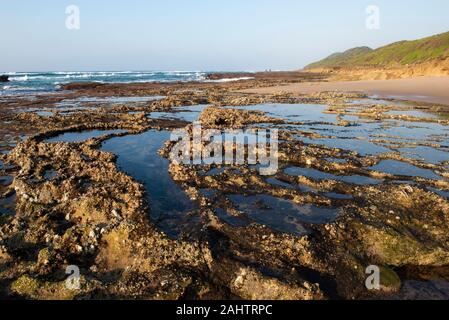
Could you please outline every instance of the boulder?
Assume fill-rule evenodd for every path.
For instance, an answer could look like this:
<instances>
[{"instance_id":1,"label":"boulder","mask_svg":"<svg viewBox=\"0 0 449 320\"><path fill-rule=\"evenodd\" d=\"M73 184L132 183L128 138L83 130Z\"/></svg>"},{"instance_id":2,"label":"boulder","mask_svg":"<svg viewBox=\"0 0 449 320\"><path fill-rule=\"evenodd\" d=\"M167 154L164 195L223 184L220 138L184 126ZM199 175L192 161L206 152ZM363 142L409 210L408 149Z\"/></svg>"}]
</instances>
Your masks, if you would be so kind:
<instances>
[{"instance_id":1,"label":"boulder","mask_svg":"<svg viewBox=\"0 0 449 320\"><path fill-rule=\"evenodd\" d=\"M6 75L0 75L0 82L9 82L9 77Z\"/></svg>"}]
</instances>

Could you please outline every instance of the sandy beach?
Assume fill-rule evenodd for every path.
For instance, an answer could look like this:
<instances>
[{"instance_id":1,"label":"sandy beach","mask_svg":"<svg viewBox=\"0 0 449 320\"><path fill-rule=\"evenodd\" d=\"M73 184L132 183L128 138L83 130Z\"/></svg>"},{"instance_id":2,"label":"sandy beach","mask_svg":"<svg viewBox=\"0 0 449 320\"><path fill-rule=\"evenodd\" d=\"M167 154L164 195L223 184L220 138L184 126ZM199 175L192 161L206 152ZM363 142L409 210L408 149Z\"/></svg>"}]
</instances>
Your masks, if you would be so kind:
<instances>
[{"instance_id":1,"label":"sandy beach","mask_svg":"<svg viewBox=\"0 0 449 320\"><path fill-rule=\"evenodd\" d=\"M328 82L300 83L296 83L287 85L245 90L248 93L264 93L268 94L283 91L296 94L308 94L316 92L336 91L343 92L362 92L371 95L375 95L381 98L392 98L402 100L408 100L449 105L449 77L422 77L418 78L391 80L346 81Z\"/></svg>"}]
</instances>

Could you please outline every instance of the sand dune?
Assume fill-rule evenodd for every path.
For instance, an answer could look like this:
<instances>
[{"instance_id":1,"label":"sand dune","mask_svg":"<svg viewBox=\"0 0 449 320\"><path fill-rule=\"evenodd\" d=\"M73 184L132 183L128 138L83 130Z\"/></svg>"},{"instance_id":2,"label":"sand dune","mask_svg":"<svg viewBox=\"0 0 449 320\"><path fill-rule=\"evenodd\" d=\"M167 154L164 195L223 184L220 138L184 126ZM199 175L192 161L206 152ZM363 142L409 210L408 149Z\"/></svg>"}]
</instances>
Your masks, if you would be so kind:
<instances>
[{"instance_id":1,"label":"sand dune","mask_svg":"<svg viewBox=\"0 0 449 320\"><path fill-rule=\"evenodd\" d=\"M408 100L449 105L449 77L421 77L417 78L390 80L376 80L354 81L321 82L309 83L298 83L281 86L251 89L244 91L254 93L273 93L281 91L290 92L296 94L307 94L315 92L333 91L346 92L363 92L372 95L376 95L383 98L393 98L401 100Z\"/></svg>"}]
</instances>

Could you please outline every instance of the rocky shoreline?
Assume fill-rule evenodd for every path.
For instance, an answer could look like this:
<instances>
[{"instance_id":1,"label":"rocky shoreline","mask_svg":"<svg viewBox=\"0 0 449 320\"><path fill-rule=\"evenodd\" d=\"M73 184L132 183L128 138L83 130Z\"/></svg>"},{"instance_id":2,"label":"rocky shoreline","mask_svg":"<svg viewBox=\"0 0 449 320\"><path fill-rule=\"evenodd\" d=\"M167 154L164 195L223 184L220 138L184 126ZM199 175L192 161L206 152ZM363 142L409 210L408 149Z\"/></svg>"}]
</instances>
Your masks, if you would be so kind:
<instances>
[{"instance_id":1,"label":"rocky shoreline","mask_svg":"<svg viewBox=\"0 0 449 320\"><path fill-rule=\"evenodd\" d=\"M149 217L145 186L118 169L116 155L100 150L102 143L115 136L135 135L151 130L191 129L190 122L178 119L148 117L153 112L177 113L182 106L209 105L198 117L203 126L215 129L228 128L238 129L270 123L280 125L286 122L263 113L234 109L230 111L223 107L251 106L269 103L327 105L326 114L337 116L339 127L346 128L352 125L344 116L349 115L377 121L403 120L448 126L448 120L391 114L389 105L368 103L350 115L348 101L366 98L363 94L326 93L294 96L282 92L268 95L239 93L244 89L322 78L318 75L276 74L264 73L249 80L232 83L118 84L72 84L64 86L61 93L32 100L12 100L0 102L1 139L2 143L1 174L13 177L13 181L0 189L3 198L15 197L15 215L0 215L0 297L8 299L284 299L302 300L319 299L448 298L449 264L449 199L422 188L423 185L449 191L448 163L426 165L393 153L380 156L364 156L336 148L327 148L295 139L295 134L312 134L281 128L279 157L281 169L293 166L311 168L340 175L361 175L373 179L385 179L392 182L375 185L357 185L332 179L318 180L287 175L282 171L274 177L279 184L270 184L253 168L243 165L226 167L216 175L204 175L212 166L190 166L171 163L169 169L171 177L195 203L178 238L168 237ZM230 202L230 194L254 197L265 195L286 199L298 205L310 205L330 209L339 208L340 212L336 218L323 223L302 223L305 233L300 235L277 231L267 225L251 221ZM441 174L441 181L415 177L412 183L393 183L405 177L364 170L383 160L400 160ZM125 96L161 96L161 99L141 104L94 105L90 107L61 111L57 104L63 101L88 96L98 97ZM121 129L125 132L91 138L83 142L65 143L46 143L45 139L67 132ZM370 292L365 286L366 268L371 265L380 266L381 288ZM79 266L82 285L76 291L66 288L66 268L69 264ZM230 221L247 221L242 225L229 224L217 212L217 207L228 211ZM175 144L167 142L158 154L167 159ZM318 192L290 189L290 185L303 185ZM439 112L440 106L420 106L431 112ZM332 192L348 197L330 198L322 195ZM42 109L52 111L52 116L37 114ZM205 189L214 191L212 197L203 193ZM301 127L303 122L287 123ZM330 159L345 159L344 164Z\"/></svg>"}]
</instances>

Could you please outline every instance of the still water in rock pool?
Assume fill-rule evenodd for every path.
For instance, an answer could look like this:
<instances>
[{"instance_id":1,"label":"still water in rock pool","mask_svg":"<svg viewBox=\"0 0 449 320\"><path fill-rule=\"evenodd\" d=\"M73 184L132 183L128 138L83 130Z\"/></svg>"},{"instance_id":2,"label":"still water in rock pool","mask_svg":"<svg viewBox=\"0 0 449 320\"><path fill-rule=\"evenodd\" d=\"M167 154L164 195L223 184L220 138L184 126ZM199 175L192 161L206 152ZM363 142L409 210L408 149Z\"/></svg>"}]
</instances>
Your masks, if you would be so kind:
<instances>
[{"instance_id":1,"label":"still water in rock pool","mask_svg":"<svg viewBox=\"0 0 449 320\"><path fill-rule=\"evenodd\" d=\"M369 169L373 170L383 172L394 175L408 176L415 177L420 177L428 179L437 180L444 179L432 171L427 169L422 169L404 162L393 160L384 160Z\"/></svg>"},{"instance_id":2,"label":"still water in rock pool","mask_svg":"<svg viewBox=\"0 0 449 320\"><path fill-rule=\"evenodd\" d=\"M14 215L15 213L15 205L16 197L15 193L5 198L0 198L0 215Z\"/></svg>"},{"instance_id":3,"label":"still water in rock pool","mask_svg":"<svg viewBox=\"0 0 449 320\"><path fill-rule=\"evenodd\" d=\"M185 193L172 179L169 172L169 160L158 155L158 150L162 148L165 142L170 139L170 132L166 131L155 131L151 130L141 134L113 138L108 140L103 143L102 150L117 155L117 164L120 169L131 176L144 185L147 191L147 200L149 204L150 216L157 226L166 233L171 236L177 236L180 222L189 218L185 215L194 208L194 204Z\"/></svg>"},{"instance_id":4,"label":"still water in rock pool","mask_svg":"<svg viewBox=\"0 0 449 320\"><path fill-rule=\"evenodd\" d=\"M332 180L341 181L352 184L363 185L368 185L372 184L373 185L379 184L383 181L372 178L364 176L358 175L344 176L340 176L329 173L324 172L311 168L291 167L287 167L284 171L287 175L294 176L304 176L316 180Z\"/></svg>"},{"instance_id":5,"label":"still water in rock pool","mask_svg":"<svg viewBox=\"0 0 449 320\"><path fill-rule=\"evenodd\" d=\"M105 135L118 134L126 132L126 130L116 129L118 130L91 130L79 132L67 132L57 136L46 139L45 142L50 143L62 142L66 143L81 142L93 138L97 138Z\"/></svg>"},{"instance_id":6,"label":"still water in rock pool","mask_svg":"<svg viewBox=\"0 0 449 320\"><path fill-rule=\"evenodd\" d=\"M350 126L339 126L336 115L324 113L327 107L322 105L265 104L238 108L265 111L271 116L304 123L303 125L290 124L288 128L278 125L269 125L282 129L293 130L295 139L300 140L308 144L320 144L356 152L363 156L370 156L393 152L400 152L405 156L414 157L436 163L448 160L447 151L440 148L415 145L411 147L396 148L376 142L376 138L391 140L393 145L399 142L437 142L443 145L448 144L448 127L433 123L394 121L360 121ZM175 238L184 225L193 219L188 213L195 209L196 205L179 186L173 181L169 172L169 160L158 155L158 151L170 137L170 132L150 130L142 134L111 138L103 143L102 150L116 154L118 168L145 185L151 220L162 230ZM274 230L299 235L307 233L305 224L314 223L326 223L334 220L342 211L338 208L317 206L312 204L299 205L289 200L261 194L252 196L234 195L227 196L235 208L241 212L242 216L232 216L226 208L213 208L219 219L235 226L245 226L249 223L254 222L266 225ZM355 185L379 185L385 181L367 176L354 174L345 176L321 171L315 169L290 166L283 170L288 176L304 176L316 180L334 180ZM372 167L365 169L406 176L417 176L432 179L442 179L435 172L394 160L385 160ZM334 192L320 192L309 187L285 182L273 176L266 178L266 182L273 186L304 192L318 193L337 201L352 200L353 195ZM179 107L177 112L151 112L147 117L155 119L168 118L195 122L206 105ZM82 132L70 132L45 140L49 142L79 142L93 137L124 132L124 130L93 130ZM200 176L219 177L230 168L223 166L200 172ZM296 130L319 134L322 138L309 139L306 135L294 133ZM345 159L326 158L331 162L345 163ZM251 137L247 140L236 141L245 144L250 143ZM446 192L434 189L436 193Z\"/></svg>"},{"instance_id":7,"label":"still water in rock pool","mask_svg":"<svg viewBox=\"0 0 449 320\"><path fill-rule=\"evenodd\" d=\"M194 209L195 205L178 185L172 179L169 173L169 160L158 155L158 151L170 137L170 133L166 131L155 131L151 130L141 134L112 138L103 143L102 150L113 153L118 156L117 163L119 169L130 175L146 187L151 219L156 223L156 225L170 236L177 236L177 229L184 219L189 219L186 215L190 210ZM323 223L333 220L339 213L337 209L322 208L309 205L300 206L291 201L265 195L260 195L247 197L236 195L229 195L229 199L253 221L270 226L275 230L300 235L305 234L306 230L301 223ZM226 222L239 226L246 225L245 221L225 213L226 210L217 208L216 212L218 216Z\"/></svg>"},{"instance_id":8,"label":"still water in rock pool","mask_svg":"<svg viewBox=\"0 0 449 320\"><path fill-rule=\"evenodd\" d=\"M174 112L153 112L148 115L148 118L155 119L173 119L191 122L197 121L199 117L201 112L208 106L206 105L195 105L193 106L188 106L180 107Z\"/></svg>"},{"instance_id":9,"label":"still water in rock pool","mask_svg":"<svg viewBox=\"0 0 449 320\"><path fill-rule=\"evenodd\" d=\"M230 199L238 209L243 212L251 219L261 224L267 225L276 230L282 232L289 233L301 236L307 233L304 223L312 224L321 223L327 223L332 221L337 218L340 212L339 209L318 207L310 204L302 205L298 205L292 201L267 195L241 196L243 195L228 195Z\"/></svg>"},{"instance_id":10,"label":"still water in rock pool","mask_svg":"<svg viewBox=\"0 0 449 320\"><path fill-rule=\"evenodd\" d=\"M163 99L163 96L122 96L124 97L116 96L118 97L111 96L113 97L81 97L74 99L66 99L61 101L56 104L56 108L60 111L68 111L78 109L84 110L85 109L92 109L100 107L105 107L124 104L129 105L138 105L147 103L152 101L159 100Z\"/></svg>"},{"instance_id":11,"label":"still water in rock pool","mask_svg":"<svg viewBox=\"0 0 449 320\"><path fill-rule=\"evenodd\" d=\"M306 104L261 104L252 106L232 107L234 108L264 112L273 117L284 119L288 125L269 125L269 127L285 128L289 130L296 130L307 133L320 135L321 137L312 138L301 134L294 135L295 138L309 144L316 144L356 152L362 156L377 155L392 152L401 152L407 157L418 159L437 164L442 161L449 161L449 126L433 122L410 121L389 119L381 120L366 119L353 115L345 114L341 117L351 121L350 125L340 125L335 114L325 113L328 107L324 105ZM399 115L430 118L435 119L442 116L421 111L407 110L390 110L385 115ZM406 143L414 145L409 150L394 147L396 143ZM419 146L431 142L447 149L443 150L437 147L431 147ZM370 107L362 106L357 108L361 111ZM298 121L303 124L293 124ZM426 149L425 153L422 148Z\"/></svg>"},{"instance_id":12,"label":"still water in rock pool","mask_svg":"<svg viewBox=\"0 0 449 320\"><path fill-rule=\"evenodd\" d=\"M325 122L332 123L336 121L336 115L332 114L327 114L323 112L327 109L327 105L307 104L262 104L258 105L239 107L227 107L229 108L249 110L256 111L261 111L272 117L286 120L290 122L296 122L294 121L305 122Z\"/></svg>"}]
</instances>

